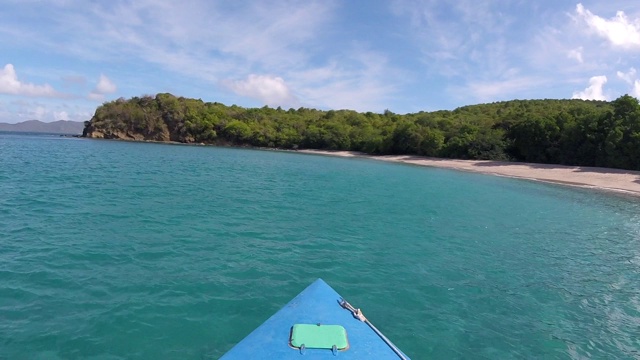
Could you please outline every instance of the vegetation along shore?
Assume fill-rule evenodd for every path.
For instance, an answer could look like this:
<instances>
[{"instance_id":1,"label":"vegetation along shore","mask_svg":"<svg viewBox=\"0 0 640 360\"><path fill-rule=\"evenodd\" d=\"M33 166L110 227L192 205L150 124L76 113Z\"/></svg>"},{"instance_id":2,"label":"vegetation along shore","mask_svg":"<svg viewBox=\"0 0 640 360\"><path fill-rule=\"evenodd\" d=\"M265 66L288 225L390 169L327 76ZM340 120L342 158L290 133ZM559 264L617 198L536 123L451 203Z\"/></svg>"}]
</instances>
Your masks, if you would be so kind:
<instances>
[{"instance_id":1,"label":"vegetation along shore","mask_svg":"<svg viewBox=\"0 0 640 360\"><path fill-rule=\"evenodd\" d=\"M356 152L365 155L384 155L382 159L475 171L640 193L640 151L640 104L636 98L625 95L613 101L557 100L519 100L467 106L450 111L421 112L401 115L388 111L380 113L334 110L324 111L315 109L247 108L165 94L121 99L105 103L98 108L90 121L86 122L83 137L97 138L245 146L287 149L314 149L342 155L339 151ZM507 162L545 164L549 166L529 164L511 164L512 173L505 173ZM637 171L615 171L602 168L612 168Z\"/></svg>"}]
</instances>

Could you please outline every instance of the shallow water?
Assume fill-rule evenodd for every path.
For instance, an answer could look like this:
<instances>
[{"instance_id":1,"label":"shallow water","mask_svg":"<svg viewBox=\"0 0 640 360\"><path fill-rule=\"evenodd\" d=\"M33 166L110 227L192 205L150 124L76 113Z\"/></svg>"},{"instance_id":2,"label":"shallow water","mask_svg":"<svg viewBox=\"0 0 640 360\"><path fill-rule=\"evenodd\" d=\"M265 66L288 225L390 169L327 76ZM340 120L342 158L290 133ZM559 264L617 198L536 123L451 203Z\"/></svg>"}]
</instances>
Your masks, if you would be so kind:
<instances>
[{"instance_id":1,"label":"shallow water","mask_svg":"<svg viewBox=\"0 0 640 360\"><path fill-rule=\"evenodd\" d=\"M89 140L51 136L0 133L0 359L192 359L217 358L319 276L323 278L356 307L361 307L369 319L412 358L458 358L640 358L640 206L637 199L579 189L476 174L371 161L267 151Z\"/></svg>"}]
</instances>

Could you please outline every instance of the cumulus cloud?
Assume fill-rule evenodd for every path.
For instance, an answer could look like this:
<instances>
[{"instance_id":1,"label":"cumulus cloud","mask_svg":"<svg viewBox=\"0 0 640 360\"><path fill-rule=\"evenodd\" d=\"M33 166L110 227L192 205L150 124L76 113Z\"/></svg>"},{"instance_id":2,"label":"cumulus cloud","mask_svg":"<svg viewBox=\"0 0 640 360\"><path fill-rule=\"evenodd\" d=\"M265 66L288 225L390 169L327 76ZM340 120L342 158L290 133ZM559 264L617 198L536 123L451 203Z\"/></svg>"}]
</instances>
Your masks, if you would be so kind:
<instances>
[{"instance_id":1,"label":"cumulus cloud","mask_svg":"<svg viewBox=\"0 0 640 360\"><path fill-rule=\"evenodd\" d=\"M109 78L102 74L100 75L99 81L96 87L95 92L103 94L113 93L117 91L117 87L116 86Z\"/></svg>"},{"instance_id":2,"label":"cumulus cloud","mask_svg":"<svg viewBox=\"0 0 640 360\"><path fill-rule=\"evenodd\" d=\"M640 81L637 77L637 72L635 68L630 68L628 72L617 71L617 77L629 84L633 86L632 87L629 94L635 97L640 99Z\"/></svg>"},{"instance_id":3,"label":"cumulus cloud","mask_svg":"<svg viewBox=\"0 0 640 360\"><path fill-rule=\"evenodd\" d=\"M620 71L617 71L617 77L630 84L632 84L636 78L636 69L631 67L629 71L625 73Z\"/></svg>"},{"instance_id":4,"label":"cumulus cloud","mask_svg":"<svg viewBox=\"0 0 640 360\"><path fill-rule=\"evenodd\" d=\"M603 18L592 13L580 3L576 6L576 12L579 18L583 20L591 31L610 42L613 46L624 48L636 48L640 47L640 19L630 20L623 11L618 11L615 17L608 19Z\"/></svg>"},{"instance_id":5,"label":"cumulus cloud","mask_svg":"<svg viewBox=\"0 0 640 360\"><path fill-rule=\"evenodd\" d=\"M292 94L288 86L281 77L265 75L250 74L246 79L233 81L228 80L223 83L235 93L239 95L257 99L270 106L291 106L298 102Z\"/></svg>"},{"instance_id":6,"label":"cumulus cloud","mask_svg":"<svg viewBox=\"0 0 640 360\"><path fill-rule=\"evenodd\" d=\"M640 80L635 80L634 85L632 90L631 95L639 99L640 99Z\"/></svg>"},{"instance_id":7,"label":"cumulus cloud","mask_svg":"<svg viewBox=\"0 0 640 360\"><path fill-rule=\"evenodd\" d=\"M67 112L65 111L62 111L58 112L54 112L54 119L59 120L69 120L69 116Z\"/></svg>"},{"instance_id":8,"label":"cumulus cloud","mask_svg":"<svg viewBox=\"0 0 640 360\"><path fill-rule=\"evenodd\" d=\"M18 79L17 74L12 64L6 64L2 70L0 70L0 94L20 95L34 97L59 97L62 95L54 90L49 84L37 85L23 82Z\"/></svg>"},{"instance_id":9,"label":"cumulus cloud","mask_svg":"<svg viewBox=\"0 0 640 360\"><path fill-rule=\"evenodd\" d=\"M104 99L105 95L108 94L114 93L117 91L117 87L108 77L101 73L98 83L94 89L88 96L90 99L99 101Z\"/></svg>"},{"instance_id":10,"label":"cumulus cloud","mask_svg":"<svg viewBox=\"0 0 640 360\"><path fill-rule=\"evenodd\" d=\"M603 86L607 83L607 77L603 75L604 76L594 76L590 78L589 82L589 86L582 91L574 92L572 97L573 99L594 100L607 100L607 98L604 94L603 90Z\"/></svg>"}]
</instances>

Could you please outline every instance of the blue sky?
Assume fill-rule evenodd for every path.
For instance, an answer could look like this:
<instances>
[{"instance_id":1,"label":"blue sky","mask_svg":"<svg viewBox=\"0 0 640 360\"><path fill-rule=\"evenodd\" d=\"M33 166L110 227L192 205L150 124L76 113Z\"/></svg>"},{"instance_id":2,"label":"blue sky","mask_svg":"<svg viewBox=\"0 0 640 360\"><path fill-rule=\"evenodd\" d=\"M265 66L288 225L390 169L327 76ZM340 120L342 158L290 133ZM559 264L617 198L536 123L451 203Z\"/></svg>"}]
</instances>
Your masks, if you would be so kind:
<instances>
[{"instance_id":1,"label":"blue sky","mask_svg":"<svg viewBox=\"0 0 640 360\"><path fill-rule=\"evenodd\" d=\"M465 105L515 99L576 98L612 100L627 93L640 98L640 1L610 1L430 0L348 1L316 0L228 1L202 0L177 1L173 0L4 0L0 17L0 122L20 122L28 119L89 121L96 107L106 101L161 92L248 107L303 107L381 112L387 109L399 113L452 109Z\"/></svg>"}]
</instances>

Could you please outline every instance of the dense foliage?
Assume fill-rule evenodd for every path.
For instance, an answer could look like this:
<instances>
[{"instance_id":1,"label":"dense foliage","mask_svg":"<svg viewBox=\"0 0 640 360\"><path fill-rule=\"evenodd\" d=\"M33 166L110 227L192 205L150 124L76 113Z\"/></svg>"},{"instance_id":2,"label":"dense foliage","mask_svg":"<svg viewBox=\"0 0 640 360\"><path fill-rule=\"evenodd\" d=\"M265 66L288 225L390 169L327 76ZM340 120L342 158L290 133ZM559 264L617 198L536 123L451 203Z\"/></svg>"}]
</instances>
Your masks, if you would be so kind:
<instances>
[{"instance_id":1,"label":"dense foliage","mask_svg":"<svg viewBox=\"0 0 640 360\"><path fill-rule=\"evenodd\" d=\"M361 113L349 110L334 110L326 111L304 108L284 110L280 108L245 108L174 96L170 94L159 94L154 97L149 96L120 99L101 105L85 128L85 136L101 137L279 148L289 149L304 148L359 151L372 154L410 154L448 158L471 159L504 160L573 165L610 167L640 170L640 106L637 99L626 95L611 102L574 100L519 100L461 107L452 111L423 112L401 115L386 111L381 114L369 112Z\"/></svg>"}]
</instances>

